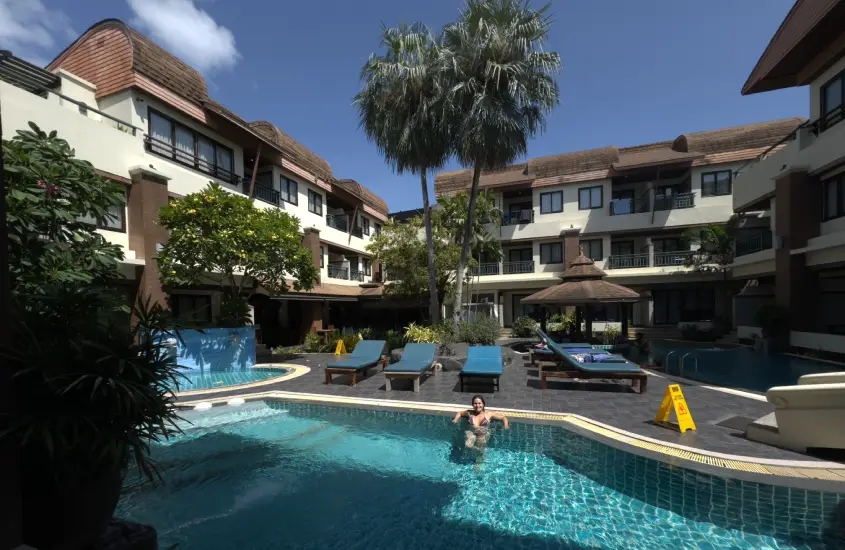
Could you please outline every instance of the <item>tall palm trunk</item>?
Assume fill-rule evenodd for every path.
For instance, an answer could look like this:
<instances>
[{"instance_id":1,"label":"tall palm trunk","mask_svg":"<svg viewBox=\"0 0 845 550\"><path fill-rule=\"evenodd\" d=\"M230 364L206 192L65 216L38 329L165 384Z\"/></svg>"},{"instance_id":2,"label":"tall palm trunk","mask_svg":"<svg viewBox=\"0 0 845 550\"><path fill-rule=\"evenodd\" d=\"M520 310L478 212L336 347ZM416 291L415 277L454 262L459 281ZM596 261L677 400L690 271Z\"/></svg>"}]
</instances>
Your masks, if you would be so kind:
<instances>
[{"instance_id":1,"label":"tall palm trunk","mask_svg":"<svg viewBox=\"0 0 845 550\"><path fill-rule=\"evenodd\" d=\"M454 309L453 320L456 325L461 319L462 298L464 278L472 241L472 230L474 222L477 193L480 177L481 168L480 163L476 162L473 171L473 176L470 194L470 198L468 216L465 225L461 253L456 272L456 288L454 300Z\"/></svg>"},{"instance_id":2,"label":"tall palm trunk","mask_svg":"<svg viewBox=\"0 0 845 550\"><path fill-rule=\"evenodd\" d=\"M427 181L426 170L421 170L421 184L423 200L426 240L428 272L429 281L430 299L429 309L431 322L436 323L440 317L440 307L439 303L435 262L434 255L434 248L431 217L431 212L427 187Z\"/></svg>"}]
</instances>

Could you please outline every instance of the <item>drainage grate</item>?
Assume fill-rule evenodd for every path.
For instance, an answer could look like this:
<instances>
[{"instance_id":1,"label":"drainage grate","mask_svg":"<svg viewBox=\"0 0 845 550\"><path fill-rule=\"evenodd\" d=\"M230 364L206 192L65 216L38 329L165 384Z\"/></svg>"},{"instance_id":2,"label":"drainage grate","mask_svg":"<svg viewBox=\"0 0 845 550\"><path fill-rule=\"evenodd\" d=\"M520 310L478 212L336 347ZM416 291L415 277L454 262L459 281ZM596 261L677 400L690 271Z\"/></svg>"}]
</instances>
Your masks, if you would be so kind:
<instances>
[{"instance_id":1,"label":"drainage grate","mask_svg":"<svg viewBox=\"0 0 845 550\"><path fill-rule=\"evenodd\" d=\"M740 416L734 416L715 424L717 426L738 431L745 432L750 424L751 424L756 420L751 418Z\"/></svg>"}]
</instances>

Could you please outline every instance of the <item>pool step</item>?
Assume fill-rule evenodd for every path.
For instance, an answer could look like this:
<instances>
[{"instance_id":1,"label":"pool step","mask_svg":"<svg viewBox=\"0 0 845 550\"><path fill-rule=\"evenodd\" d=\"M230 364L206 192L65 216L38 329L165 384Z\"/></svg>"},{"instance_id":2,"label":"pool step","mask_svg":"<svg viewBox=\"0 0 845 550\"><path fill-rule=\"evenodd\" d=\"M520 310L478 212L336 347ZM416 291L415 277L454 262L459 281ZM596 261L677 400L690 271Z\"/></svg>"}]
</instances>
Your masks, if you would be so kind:
<instances>
[{"instance_id":1,"label":"pool step","mask_svg":"<svg viewBox=\"0 0 845 550\"><path fill-rule=\"evenodd\" d=\"M779 431L776 418L776 413L771 413L756 420L749 425L746 431L746 436L749 440L774 446L781 446Z\"/></svg>"}]
</instances>

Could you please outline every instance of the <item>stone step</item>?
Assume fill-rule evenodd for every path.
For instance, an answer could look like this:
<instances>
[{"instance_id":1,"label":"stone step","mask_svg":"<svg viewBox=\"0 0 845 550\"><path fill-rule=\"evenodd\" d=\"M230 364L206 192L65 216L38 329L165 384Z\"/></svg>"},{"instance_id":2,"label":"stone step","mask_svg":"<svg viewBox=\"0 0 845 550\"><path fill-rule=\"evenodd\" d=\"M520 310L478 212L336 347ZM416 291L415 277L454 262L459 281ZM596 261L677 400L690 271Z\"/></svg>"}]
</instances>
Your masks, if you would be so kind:
<instances>
[{"instance_id":1,"label":"stone step","mask_svg":"<svg viewBox=\"0 0 845 550\"><path fill-rule=\"evenodd\" d=\"M750 440L774 446L779 446L780 442L779 431L776 418L776 413L773 412L756 420L748 426L746 433L746 437Z\"/></svg>"}]
</instances>

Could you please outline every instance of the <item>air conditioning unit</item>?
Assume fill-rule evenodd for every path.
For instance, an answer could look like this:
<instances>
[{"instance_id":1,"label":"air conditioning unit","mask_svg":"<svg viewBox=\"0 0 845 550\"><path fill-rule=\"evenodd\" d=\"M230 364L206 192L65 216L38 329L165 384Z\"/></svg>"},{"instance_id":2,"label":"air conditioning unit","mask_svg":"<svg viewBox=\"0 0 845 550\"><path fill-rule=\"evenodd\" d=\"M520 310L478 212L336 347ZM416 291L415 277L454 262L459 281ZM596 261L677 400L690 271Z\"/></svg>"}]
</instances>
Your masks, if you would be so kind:
<instances>
[{"instance_id":1,"label":"air conditioning unit","mask_svg":"<svg viewBox=\"0 0 845 550\"><path fill-rule=\"evenodd\" d=\"M773 247L776 251L784 247L785 243L785 241L784 237L778 236L773 236Z\"/></svg>"}]
</instances>

